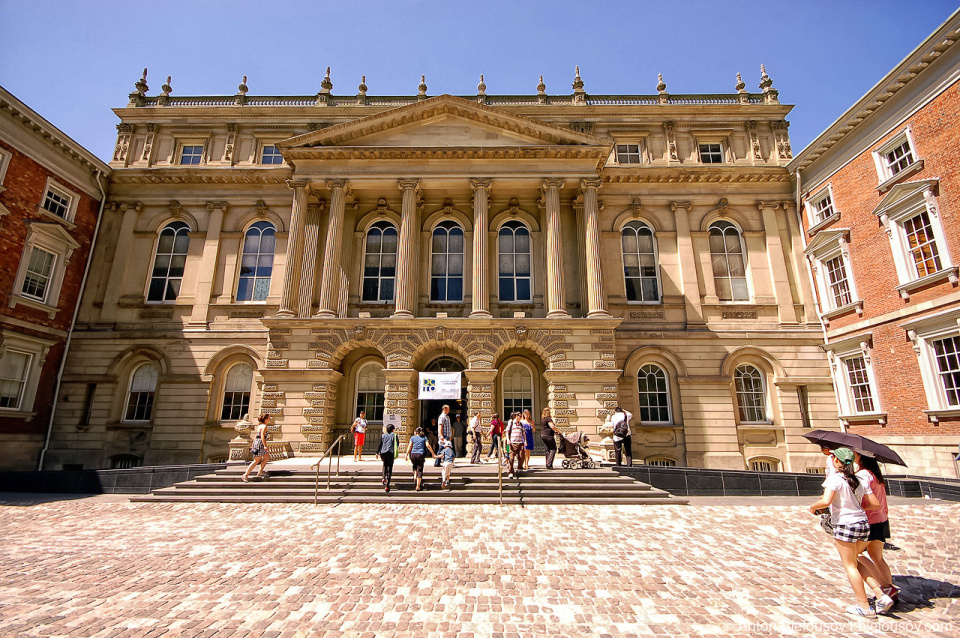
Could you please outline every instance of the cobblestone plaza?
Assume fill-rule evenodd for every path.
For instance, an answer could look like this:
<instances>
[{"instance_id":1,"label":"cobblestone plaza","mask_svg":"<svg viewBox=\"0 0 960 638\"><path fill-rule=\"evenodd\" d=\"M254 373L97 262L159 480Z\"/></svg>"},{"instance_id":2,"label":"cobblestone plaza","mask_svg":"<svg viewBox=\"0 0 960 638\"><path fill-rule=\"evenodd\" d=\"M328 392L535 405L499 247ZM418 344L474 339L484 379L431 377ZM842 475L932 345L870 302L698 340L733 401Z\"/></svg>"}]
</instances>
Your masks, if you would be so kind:
<instances>
[{"instance_id":1,"label":"cobblestone plaza","mask_svg":"<svg viewBox=\"0 0 960 638\"><path fill-rule=\"evenodd\" d=\"M690 507L594 506L448 506L441 508L395 505L295 505L133 504L120 495L45 502L32 496L8 502L0 517L0 568L5 575L0 588L0 636L359 636L770 635L957 636L960 632L959 504L891 498L890 518L897 549L886 552L903 602L879 620L853 619L842 612L853 598L829 538L817 529L805 507L813 498L695 499Z\"/></svg>"}]
</instances>

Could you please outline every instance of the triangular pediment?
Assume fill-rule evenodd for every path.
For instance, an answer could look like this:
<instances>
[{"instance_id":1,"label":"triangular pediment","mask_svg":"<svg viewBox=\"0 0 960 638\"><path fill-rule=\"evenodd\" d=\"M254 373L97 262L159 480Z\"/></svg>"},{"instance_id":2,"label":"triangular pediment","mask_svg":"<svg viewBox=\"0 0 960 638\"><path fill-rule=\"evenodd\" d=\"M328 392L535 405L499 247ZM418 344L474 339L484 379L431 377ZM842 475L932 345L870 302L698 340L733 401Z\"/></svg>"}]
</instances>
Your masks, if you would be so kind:
<instances>
[{"instance_id":1,"label":"triangular pediment","mask_svg":"<svg viewBox=\"0 0 960 638\"><path fill-rule=\"evenodd\" d=\"M804 251L805 255L815 255L826 248L836 246L841 239L849 243L850 232L850 228L837 228L818 231L813 239L808 244Z\"/></svg>"},{"instance_id":2,"label":"triangular pediment","mask_svg":"<svg viewBox=\"0 0 960 638\"><path fill-rule=\"evenodd\" d=\"M873 211L875 215L880 216L884 214L889 214L893 211L904 205L908 205L919 198L922 202L922 193L929 189L936 189L939 185L939 180L935 178L910 182L905 182L894 185L879 203Z\"/></svg>"},{"instance_id":3,"label":"triangular pediment","mask_svg":"<svg viewBox=\"0 0 960 638\"><path fill-rule=\"evenodd\" d=\"M611 141L531 119L450 95L442 95L412 104L288 139L279 145L284 151L328 147L433 148L502 148L558 146L609 147Z\"/></svg>"}]
</instances>

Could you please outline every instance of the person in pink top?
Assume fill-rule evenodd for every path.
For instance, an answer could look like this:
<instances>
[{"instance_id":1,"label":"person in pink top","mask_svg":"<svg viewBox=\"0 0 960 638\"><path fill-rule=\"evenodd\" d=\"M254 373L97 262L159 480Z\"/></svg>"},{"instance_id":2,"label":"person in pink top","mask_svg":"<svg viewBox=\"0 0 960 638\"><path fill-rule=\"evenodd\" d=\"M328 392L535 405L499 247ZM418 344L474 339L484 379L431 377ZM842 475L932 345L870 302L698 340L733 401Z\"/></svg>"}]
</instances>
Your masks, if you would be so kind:
<instances>
[{"instance_id":1,"label":"person in pink top","mask_svg":"<svg viewBox=\"0 0 960 638\"><path fill-rule=\"evenodd\" d=\"M856 462L860 469L857 476L867 478L870 487L879 502L879 509L865 509L869 525L867 552L869 559L861 555L859 559L861 570L869 584L870 577L875 580L883 592L895 602L899 602L898 589L893 585L891 571L883 556L883 547L886 540L890 538L890 532L885 481L879 464L876 459L856 453Z\"/></svg>"}]
</instances>

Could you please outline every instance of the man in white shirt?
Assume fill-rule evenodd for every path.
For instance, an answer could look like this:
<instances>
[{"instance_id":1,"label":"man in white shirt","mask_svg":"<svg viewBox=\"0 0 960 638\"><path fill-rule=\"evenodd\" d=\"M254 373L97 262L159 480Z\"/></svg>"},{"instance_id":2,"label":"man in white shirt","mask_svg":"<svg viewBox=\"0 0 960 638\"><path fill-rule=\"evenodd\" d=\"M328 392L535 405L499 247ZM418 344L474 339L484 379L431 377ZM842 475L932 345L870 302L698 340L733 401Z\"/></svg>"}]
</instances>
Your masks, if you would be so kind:
<instances>
[{"instance_id":1,"label":"man in white shirt","mask_svg":"<svg viewBox=\"0 0 960 638\"><path fill-rule=\"evenodd\" d=\"M450 405L443 405L442 412L438 419L438 435L440 448L442 448L445 441L450 441L452 445L453 434L452 427L449 415L450 409Z\"/></svg>"},{"instance_id":2,"label":"man in white shirt","mask_svg":"<svg viewBox=\"0 0 960 638\"><path fill-rule=\"evenodd\" d=\"M627 466L632 466L632 441L630 423L632 419L632 414L617 406L611 420L614 430L613 438L614 444L616 465L620 467L624 456Z\"/></svg>"}]
</instances>

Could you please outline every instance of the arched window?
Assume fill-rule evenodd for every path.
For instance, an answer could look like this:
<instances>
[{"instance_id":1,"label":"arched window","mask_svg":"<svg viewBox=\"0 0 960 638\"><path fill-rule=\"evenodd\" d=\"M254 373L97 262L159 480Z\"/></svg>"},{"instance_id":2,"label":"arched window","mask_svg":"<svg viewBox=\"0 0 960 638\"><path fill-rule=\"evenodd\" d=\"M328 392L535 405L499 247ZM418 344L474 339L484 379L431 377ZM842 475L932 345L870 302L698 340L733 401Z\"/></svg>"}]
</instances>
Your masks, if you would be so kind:
<instances>
[{"instance_id":1,"label":"arched window","mask_svg":"<svg viewBox=\"0 0 960 638\"><path fill-rule=\"evenodd\" d=\"M154 363L145 363L136 368L132 375L128 391L123 421L148 422L152 416L152 411L159 372L159 367Z\"/></svg>"},{"instance_id":2,"label":"arched window","mask_svg":"<svg viewBox=\"0 0 960 638\"><path fill-rule=\"evenodd\" d=\"M653 364L648 364L641 367L638 372L638 394L640 410L640 423L670 423L670 408L668 382L667 376L663 369Z\"/></svg>"},{"instance_id":3,"label":"arched window","mask_svg":"<svg viewBox=\"0 0 960 638\"><path fill-rule=\"evenodd\" d=\"M531 250L530 233L527 227L519 221L508 221L499 229L498 238L499 302L528 302L532 300L531 284Z\"/></svg>"},{"instance_id":4,"label":"arched window","mask_svg":"<svg viewBox=\"0 0 960 638\"><path fill-rule=\"evenodd\" d=\"M639 221L632 221L624 226L621 232L622 253L627 301L637 302L658 302L660 298L657 271L657 263L653 232L647 224Z\"/></svg>"},{"instance_id":5,"label":"arched window","mask_svg":"<svg viewBox=\"0 0 960 638\"><path fill-rule=\"evenodd\" d=\"M275 227L270 222L260 221L253 224L246 233L244 241L237 292L237 301L265 301L269 294L276 240L275 233Z\"/></svg>"},{"instance_id":6,"label":"arched window","mask_svg":"<svg viewBox=\"0 0 960 638\"><path fill-rule=\"evenodd\" d=\"M501 415L505 420L513 412L521 412L528 408L533 414L533 375L529 368L519 363L514 363L507 366L502 376L503 411Z\"/></svg>"},{"instance_id":7,"label":"arched window","mask_svg":"<svg viewBox=\"0 0 960 638\"><path fill-rule=\"evenodd\" d=\"M167 225L160 233L147 297L147 301L172 301L176 299L179 293L184 271L185 263L189 245L189 226L181 221L175 221Z\"/></svg>"},{"instance_id":8,"label":"arched window","mask_svg":"<svg viewBox=\"0 0 960 638\"><path fill-rule=\"evenodd\" d=\"M718 298L723 301L749 301L749 292L747 282L743 246L739 230L731 223L724 221L717 221L710 226L709 235L709 240L714 277Z\"/></svg>"},{"instance_id":9,"label":"arched window","mask_svg":"<svg viewBox=\"0 0 960 638\"><path fill-rule=\"evenodd\" d=\"M396 261L398 242L398 232L391 222L381 221L374 224L367 233L363 276L362 301L373 302L389 302L394 300L394 288L396 272Z\"/></svg>"},{"instance_id":10,"label":"arched window","mask_svg":"<svg viewBox=\"0 0 960 638\"><path fill-rule=\"evenodd\" d=\"M739 415L740 423L758 423L767 422L765 383L761 371L748 363L737 367L734 374L735 385Z\"/></svg>"},{"instance_id":11,"label":"arched window","mask_svg":"<svg viewBox=\"0 0 960 638\"><path fill-rule=\"evenodd\" d=\"M463 301L464 235L462 228L456 223L452 221L443 221L433 230L432 245L431 290L431 301Z\"/></svg>"},{"instance_id":12,"label":"arched window","mask_svg":"<svg viewBox=\"0 0 960 638\"><path fill-rule=\"evenodd\" d=\"M141 463L141 459L139 456L131 454L118 454L110 457L110 469L126 469L140 467Z\"/></svg>"},{"instance_id":13,"label":"arched window","mask_svg":"<svg viewBox=\"0 0 960 638\"><path fill-rule=\"evenodd\" d=\"M677 466L677 460L667 457L652 457L645 461L646 465L657 467L673 467Z\"/></svg>"},{"instance_id":14,"label":"arched window","mask_svg":"<svg viewBox=\"0 0 960 638\"><path fill-rule=\"evenodd\" d=\"M766 457L758 457L750 460L749 464L752 471L767 472L778 472L780 463L779 459Z\"/></svg>"},{"instance_id":15,"label":"arched window","mask_svg":"<svg viewBox=\"0 0 960 638\"><path fill-rule=\"evenodd\" d=\"M249 407L253 376L253 368L249 364L239 363L232 366L227 373L224 385L221 415L221 421L238 420L249 411Z\"/></svg>"},{"instance_id":16,"label":"arched window","mask_svg":"<svg viewBox=\"0 0 960 638\"><path fill-rule=\"evenodd\" d=\"M355 416L361 411L366 411L366 418L369 423L382 423L384 411L386 381L383 367L376 363L368 363L362 367L358 375L356 388L356 407Z\"/></svg>"}]
</instances>

